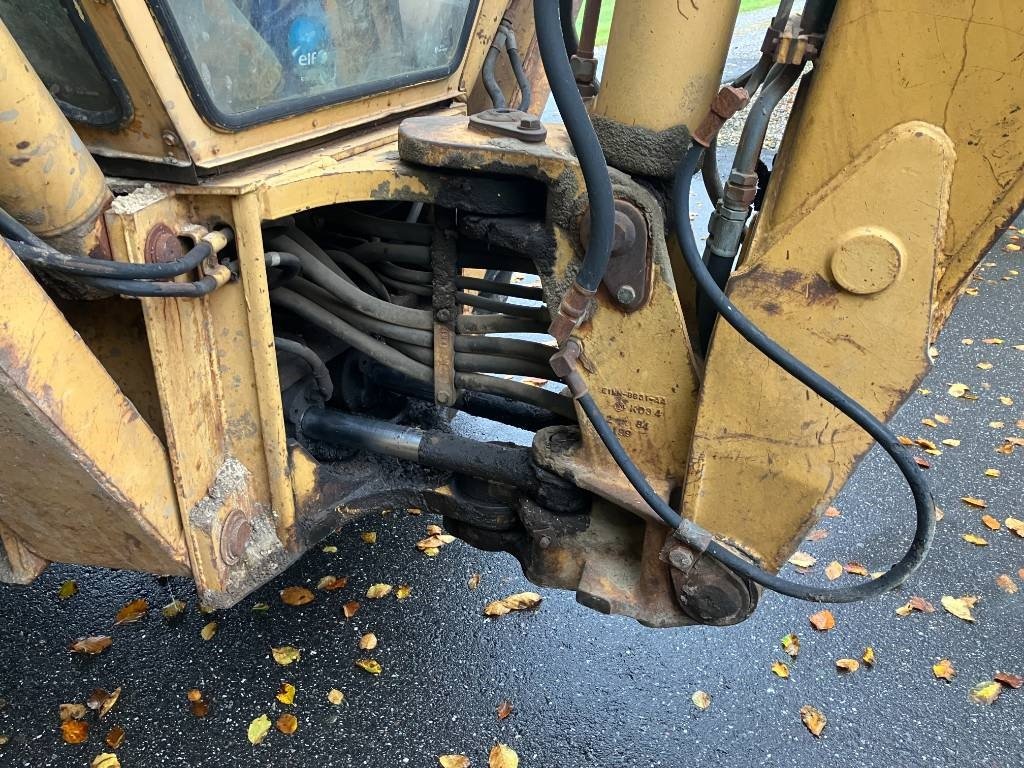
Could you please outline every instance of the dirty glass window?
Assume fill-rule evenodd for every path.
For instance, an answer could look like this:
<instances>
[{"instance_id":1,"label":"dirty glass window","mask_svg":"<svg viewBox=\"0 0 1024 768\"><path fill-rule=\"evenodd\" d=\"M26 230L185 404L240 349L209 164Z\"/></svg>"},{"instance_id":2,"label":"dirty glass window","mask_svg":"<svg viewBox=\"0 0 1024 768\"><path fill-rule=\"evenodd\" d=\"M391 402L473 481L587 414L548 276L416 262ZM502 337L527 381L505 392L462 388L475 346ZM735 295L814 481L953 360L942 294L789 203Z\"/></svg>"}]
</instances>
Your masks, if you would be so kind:
<instances>
[{"instance_id":1,"label":"dirty glass window","mask_svg":"<svg viewBox=\"0 0 1024 768\"><path fill-rule=\"evenodd\" d=\"M113 70L87 22L77 16L69 0L0 0L0 16L47 88L70 119L98 125L114 124L126 117L126 98L117 92L111 80Z\"/></svg>"},{"instance_id":2,"label":"dirty glass window","mask_svg":"<svg viewBox=\"0 0 1024 768\"><path fill-rule=\"evenodd\" d=\"M194 80L192 90L202 111L216 124L236 127L414 83L438 79L451 73L461 60L477 0L149 0L167 34L185 76Z\"/></svg>"}]
</instances>

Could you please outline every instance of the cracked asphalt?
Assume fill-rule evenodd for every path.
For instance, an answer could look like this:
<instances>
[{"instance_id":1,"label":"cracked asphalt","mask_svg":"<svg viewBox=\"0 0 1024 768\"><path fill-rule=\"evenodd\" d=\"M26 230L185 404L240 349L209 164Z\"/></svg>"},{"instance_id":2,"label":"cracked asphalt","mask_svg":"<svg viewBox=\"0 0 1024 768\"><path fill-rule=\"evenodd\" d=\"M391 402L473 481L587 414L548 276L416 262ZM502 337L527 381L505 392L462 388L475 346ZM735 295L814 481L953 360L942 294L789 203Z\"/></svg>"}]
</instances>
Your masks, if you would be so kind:
<instances>
[{"instance_id":1,"label":"cracked asphalt","mask_svg":"<svg viewBox=\"0 0 1024 768\"><path fill-rule=\"evenodd\" d=\"M541 609L490 620L480 614L487 601L531 588L513 558L454 543L428 559L413 547L432 519L400 510L345 527L301 561L232 610L202 616L188 581L55 564L30 588L0 587L0 736L0 765L37 768L89 766L110 726L122 726L128 735L117 753L123 766L344 766L429 768L441 754L462 753L484 767L490 746L499 740L517 750L523 767L805 766L884 768L955 766L1015 768L1024 764L1024 690L1005 690L990 707L969 699L970 688L1001 671L1024 675L1024 595L1000 591L994 578L1024 569L1024 538L986 529L961 496L983 497L994 518L1023 517L1024 447L1011 456L994 450L1008 437L1024 435L1024 350L1022 253L1003 250L1016 233L1008 230L986 259L936 344L938 355L930 373L892 422L901 435L962 441L929 458L928 475L943 516L930 559L902 590L865 603L833 607L837 627L823 634L807 623L815 607L769 593L754 616L737 627L650 630L624 618L599 616L576 604L571 593L544 590ZM871 451L835 503L842 515L822 521L827 537L801 547L819 560L808 575L786 575L820 583L826 562L856 560L877 571L896 561L908 541L913 512L906 488L884 455ZM84 701L91 689L124 687L119 703L82 746L61 741L57 705ZM277 595L284 586L314 585L327 574L350 577L348 586L299 609L284 606ZM258 748L249 745L245 728L260 713L275 719L283 710L296 713L300 728L290 738L274 730ZM70 639L99 632L113 635L113 646L101 656L85 659L66 652ZM961 621L939 608L941 596L979 595L974 624ZM140 623L112 627L118 608L141 596L155 607ZM866 646L875 648L876 666L841 676L834 668L836 658L860 656ZM366 588L377 582L411 585L409 599L366 600ZM819 740L801 725L799 709L809 703L829 718ZM523 435L466 419L459 428L488 439L514 439ZM937 611L899 618L894 611L914 594L933 602ZM289 668L275 665L269 649L287 644L300 648L303 657ZM179 621L167 624L156 610L176 596L189 604ZM190 714L186 693L199 687L211 705L204 720ZM793 661L780 648L780 638L791 631L801 636L801 654ZM948 657L958 673L951 683L934 678L930 666ZM371 656L384 666L379 678L354 668L354 660ZM293 708L273 698L283 680L298 688ZM968 385L979 399L952 398L946 390L955 381ZM371 654L357 649L362 633L375 632L381 643ZM67 579L76 580L80 593L62 602L56 592ZM690 701L697 689L711 694L711 707L699 712ZM791 679L779 679L769 670L774 660L790 663ZM343 619L340 607L351 599L363 604L353 619ZM951 424L930 428L920 421L937 413L951 417ZM215 638L203 642L199 630L211 619L219 623ZM500 721L494 712L503 699L514 705L512 716ZM346 702L334 707L325 697L332 687L344 691ZM977 547L961 539L966 532L985 537L989 546ZM378 533L377 544L364 544L360 533ZM466 585L472 573L482 576L476 592Z\"/></svg>"}]
</instances>

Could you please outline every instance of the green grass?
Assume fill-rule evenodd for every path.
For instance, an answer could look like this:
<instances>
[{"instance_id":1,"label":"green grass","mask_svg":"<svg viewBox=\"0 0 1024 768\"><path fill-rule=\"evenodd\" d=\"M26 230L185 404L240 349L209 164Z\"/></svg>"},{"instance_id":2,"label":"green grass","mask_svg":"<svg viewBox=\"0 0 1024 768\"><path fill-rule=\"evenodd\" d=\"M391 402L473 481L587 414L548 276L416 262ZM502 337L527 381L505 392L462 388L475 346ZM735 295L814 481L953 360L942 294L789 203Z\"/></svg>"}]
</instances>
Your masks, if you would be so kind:
<instances>
[{"instance_id":1,"label":"green grass","mask_svg":"<svg viewBox=\"0 0 1024 768\"><path fill-rule=\"evenodd\" d=\"M601 46L607 45L615 2L615 0L603 0L597 33L596 45ZM744 12L777 5L779 0L741 0L740 11ZM579 21L578 30L583 21Z\"/></svg>"}]
</instances>

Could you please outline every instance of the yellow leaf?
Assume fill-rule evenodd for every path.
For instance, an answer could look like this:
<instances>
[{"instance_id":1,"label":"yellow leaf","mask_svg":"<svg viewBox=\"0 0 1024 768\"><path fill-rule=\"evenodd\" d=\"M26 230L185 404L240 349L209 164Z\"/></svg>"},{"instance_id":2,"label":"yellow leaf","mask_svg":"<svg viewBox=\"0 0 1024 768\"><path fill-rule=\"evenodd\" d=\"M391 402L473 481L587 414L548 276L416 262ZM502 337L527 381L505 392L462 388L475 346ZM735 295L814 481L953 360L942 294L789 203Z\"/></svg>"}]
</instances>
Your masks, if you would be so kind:
<instances>
[{"instance_id":1,"label":"yellow leaf","mask_svg":"<svg viewBox=\"0 0 1024 768\"><path fill-rule=\"evenodd\" d=\"M296 688L293 684L286 682L282 682L279 690L275 698L281 703L287 705L293 705L296 692Z\"/></svg>"},{"instance_id":2,"label":"yellow leaf","mask_svg":"<svg viewBox=\"0 0 1024 768\"><path fill-rule=\"evenodd\" d=\"M1016 583L1012 578L1012 577L1006 574L1002 574L996 577L995 582L1001 590L1009 594L1016 594L1018 591L1018 587Z\"/></svg>"},{"instance_id":3,"label":"yellow leaf","mask_svg":"<svg viewBox=\"0 0 1024 768\"><path fill-rule=\"evenodd\" d=\"M845 565L845 571L851 574L861 576L868 576L868 570L863 564L855 562L850 562Z\"/></svg>"},{"instance_id":4,"label":"yellow leaf","mask_svg":"<svg viewBox=\"0 0 1024 768\"><path fill-rule=\"evenodd\" d=\"M949 425L951 422L951 418L948 416L940 414L935 414L934 417L935 421L944 425Z\"/></svg>"},{"instance_id":5,"label":"yellow leaf","mask_svg":"<svg viewBox=\"0 0 1024 768\"><path fill-rule=\"evenodd\" d=\"M347 587L348 577L336 577L333 575L328 575L321 578L318 582L317 589L324 591L335 591Z\"/></svg>"},{"instance_id":6,"label":"yellow leaf","mask_svg":"<svg viewBox=\"0 0 1024 768\"><path fill-rule=\"evenodd\" d=\"M327 693L327 698L330 703L335 706L341 705L345 699L344 693L337 689L333 689Z\"/></svg>"},{"instance_id":7,"label":"yellow leaf","mask_svg":"<svg viewBox=\"0 0 1024 768\"><path fill-rule=\"evenodd\" d=\"M790 672L789 668L785 663L776 661L772 663L771 670L777 677L784 679L788 679L790 676Z\"/></svg>"},{"instance_id":8,"label":"yellow leaf","mask_svg":"<svg viewBox=\"0 0 1024 768\"><path fill-rule=\"evenodd\" d=\"M422 552L428 554L430 550L439 550L445 545L454 541L454 537L446 535L432 535L420 540L416 543L416 547Z\"/></svg>"},{"instance_id":9,"label":"yellow leaf","mask_svg":"<svg viewBox=\"0 0 1024 768\"><path fill-rule=\"evenodd\" d=\"M988 542L983 538L973 534L968 533L963 535L962 538L967 542L976 546L987 546Z\"/></svg>"},{"instance_id":10,"label":"yellow leaf","mask_svg":"<svg viewBox=\"0 0 1024 768\"><path fill-rule=\"evenodd\" d=\"M1012 406L1014 403L1013 399L1007 396L1001 396L997 399L999 399L1000 403L1006 406Z\"/></svg>"},{"instance_id":11,"label":"yellow leaf","mask_svg":"<svg viewBox=\"0 0 1024 768\"><path fill-rule=\"evenodd\" d=\"M205 641L211 640L217 632L218 628L218 622L212 621L202 627L200 634L201 638Z\"/></svg>"},{"instance_id":12,"label":"yellow leaf","mask_svg":"<svg viewBox=\"0 0 1024 768\"><path fill-rule=\"evenodd\" d=\"M711 704L711 696L706 692L702 690L698 690L691 695L691 700L695 707L702 711L708 709Z\"/></svg>"},{"instance_id":13,"label":"yellow leaf","mask_svg":"<svg viewBox=\"0 0 1024 768\"><path fill-rule=\"evenodd\" d=\"M532 592L525 592L515 594L501 600L494 601L488 604L484 609L484 615L491 617L496 617L505 615L513 611L519 611L535 609L540 605L542 598L539 594Z\"/></svg>"},{"instance_id":14,"label":"yellow leaf","mask_svg":"<svg viewBox=\"0 0 1024 768\"><path fill-rule=\"evenodd\" d=\"M1002 421L989 421L988 426L994 429L1001 429L1005 427L1005 423Z\"/></svg>"},{"instance_id":15,"label":"yellow leaf","mask_svg":"<svg viewBox=\"0 0 1024 768\"><path fill-rule=\"evenodd\" d=\"M961 497L961 501L970 506L983 509L988 506L986 501L977 497L965 496L966 497Z\"/></svg>"},{"instance_id":16,"label":"yellow leaf","mask_svg":"<svg viewBox=\"0 0 1024 768\"><path fill-rule=\"evenodd\" d=\"M467 584L468 588L472 591L475 591L478 587L480 583L481 577L480 573L473 573L469 578Z\"/></svg>"},{"instance_id":17,"label":"yellow leaf","mask_svg":"<svg viewBox=\"0 0 1024 768\"><path fill-rule=\"evenodd\" d=\"M976 364L976 368L983 370L990 370L993 368L993 364L989 362L980 362Z\"/></svg>"},{"instance_id":18,"label":"yellow leaf","mask_svg":"<svg viewBox=\"0 0 1024 768\"><path fill-rule=\"evenodd\" d=\"M301 657L301 651L293 646L287 645L285 646L272 648L272 656L275 662L282 666L288 666L298 661Z\"/></svg>"},{"instance_id":19,"label":"yellow leaf","mask_svg":"<svg viewBox=\"0 0 1024 768\"><path fill-rule=\"evenodd\" d=\"M65 600L75 595L78 591L76 580L67 580L62 583L58 593L58 598L61 600Z\"/></svg>"},{"instance_id":20,"label":"yellow leaf","mask_svg":"<svg viewBox=\"0 0 1024 768\"><path fill-rule=\"evenodd\" d=\"M409 585L400 585L395 591L396 599L400 600L404 600L410 597L412 590Z\"/></svg>"},{"instance_id":21,"label":"yellow leaf","mask_svg":"<svg viewBox=\"0 0 1024 768\"><path fill-rule=\"evenodd\" d=\"M827 719L821 711L811 705L806 705L800 708L800 713L802 721L810 733L816 737L820 737L827 723Z\"/></svg>"},{"instance_id":22,"label":"yellow leaf","mask_svg":"<svg viewBox=\"0 0 1024 768\"><path fill-rule=\"evenodd\" d=\"M797 567L805 568L809 568L815 565L817 561L816 558L808 553L801 551L796 551L789 559L789 563Z\"/></svg>"},{"instance_id":23,"label":"yellow leaf","mask_svg":"<svg viewBox=\"0 0 1024 768\"><path fill-rule=\"evenodd\" d=\"M444 768L470 768L470 762L467 756L461 755L441 755L438 759L440 765Z\"/></svg>"},{"instance_id":24,"label":"yellow leaf","mask_svg":"<svg viewBox=\"0 0 1024 768\"><path fill-rule=\"evenodd\" d=\"M322 548L322 552L326 554L337 554L338 550L337 546L331 545L327 545Z\"/></svg>"},{"instance_id":25,"label":"yellow leaf","mask_svg":"<svg viewBox=\"0 0 1024 768\"><path fill-rule=\"evenodd\" d=\"M257 745L263 742L270 730L271 726L271 722L266 714L262 714L252 721L248 727L247 736L251 744Z\"/></svg>"},{"instance_id":26,"label":"yellow leaf","mask_svg":"<svg viewBox=\"0 0 1024 768\"><path fill-rule=\"evenodd\" d=\"M781 645L783 649L791 658L795 658L798 656L800 649L800 642L798 636L794 633L789 633L781 639Z\"/></svg>"},{"instance_id":27,"label":"yellow leaf","mask_svg":"<svg viewBox=\"0 0 1024 768\"><path fill-rule=\"evenodd\" d=\"M187 602L176 599L161 609L161 613L164 619L169 621L174 619L181 615L187 607Z\"/></svg>"},{"instance_id":28,"label":"yellow leaf","mask_svg":"<svg viewBox=\"0 0 1024 768\"><path fill-rule=\"evenodd\" d=\"M941 444L951 447L959 447L961 444L961 440L957 439L943 439Z\"/></svg>"},{"instance_id":29,"label":"yellow leaf","mask_svg":"<svg viewBox=\"0 0 1024 768\"><path fill-rule=\"evenodd\" d=\"M843 658L837 660L835 664L838 671L851 673L856 671L860 668L860 663L858 660L850 658Z\"/></svg>"},{"instance_id":30,"label":"yellow leaf","mask_svg":"<svg viewBox=\"0 0 1024 768\"><path fill-rule=\"evenodd\" d=\"M955 598L951 596L943 596L941 599L941 604L946 611L959 618L965 621L973 622L974 620L971 610L972 604L969 598Z\"/></svg>"},{"instance_id":31,"label":"yellow leaf","mask_svg":"<svg viewBox=\"0 0 1024 768\"><path fill-rule=\"evenodd\" d=\"M295 607L305 605L314 601L315 598L313 592L304 587L296 586L290 586L280 591L280 599L287 605Z\"/></svg>"},{"instance_id":32,"label":"yellow leaf","mask_svg":"<svg viewBox=\"0 0 1024 768\"><path fill-rule=\"evenodd\" d=\"M379 583L373 585L367 590L366 597L369 599L380 599L385 597L390 594L393 588L392 585L388 584Z\"/></svg>"},{"instance_id":33,"label":"yellow leaf","mask_svg":"<svg viewBox=\"0 0 1024 768\"><path fill-rule=\"evenodd\" d=\"M1024 537L1024 521L1011 517L1004 519L1004 526L1011 531L1020 537Z\"/></svg>"},{"instance_id":34,"label":"yellow leaf","mask_svg":"<svg viewBox=\"0 0 1024 768\"><path fill-rule=\"evenodd\" d=\"M835 619L833 614L829 610L825 609L816 613L809 617L809 621L814 628L819 631L827 631L835 628Z\"/></svg>"},{"instance_id":35,"label":"yellow leaf","mask_svg":"<svg viewBox=\"0 0 1024 768\"><path fill-rule=\"evenodd\" d=\"M377 533L374 531L361 532L360 536L363 542L367 544L375 544L377 541Z\"/></svg>"},{"instance_id":36,"label":"yellow leaf","mask_svg":"<svg viewBox=\"0 0 1024 768\"><path fill-rule=\"evenodd\" d=\"M920 421L923 425L935 428L938 426L937 422L930 418L925 418Z\"/></svg>"},{"instance_id":37,"label":"yellow leaf","mask_svg":"<svg viewBox=\"0 0 1024 768\"><path fill-rule=\"evenodd\" d=\"M843 572L843 565L836 561L832 561L825 569L825 574L828 580L833 581L839 578Z\"/></svg>"},{"instance_id":38,"label":"yellow leaf","mask_svg":"<svg viewBox=\"0 0 1024 768\"><path fill-rule=\"evenodd\" d=\"M378 637L373 633L365 633L360 639L358 644L359 650L372 650L376 648L378 644Z\"/></svg>"},{"instance_id":39,"label":"yellow leaf","mask_svg":"<svg viewBox=\"0 0 1024 768\"><path fill-rule=\"evenodd\" d=\"M862 656L862 660L865 665L872 668L875 664L875 652L873 648L869 646L864 649Z\"/></svg>"},{"instance_id":40,"label":"yellow leaf","mask_svg":"<svg viewBox=\"0 0 1024 768\"><path fill-rule=\"evenodd\" d=\"M992 478L999 478L1001 475L1001 471L997 469L993 468L987 468L984 472L984 476Z\"/></svg>"},{"instance_id":41,"label":"yellow leaf","mask_svg":"<svg viewBox=\"0 0 1024 768\"><path fill-rule=\"evenodd\" d=\"M954 383L947 389L948 393L954 397L962 398L970 391L966 384L960 383Z\"/></svg>"},{"instance_id":42,"label":"yellow leaf","mask_svg":"<svg viewBox=\"0 0 1024 768\"><path fill-rule=\"evenodd\" d=\"M275 724L277 729L282 733L286 735L293 735L296 731L298 727L298 721L295 715L291 713L285 713L279 716Z\"/></svg>"},{"instance_id":43,"label":"yellow leaf","mask_svg":"<svg viewBox=\"0 0 1024 768\"><path fill-rule=\"evenodd\" d=\"M115 625L118 625L140 621L146 614L149 608L148 600L140 598L130 602L120 609L116 615L115 620Z\"/></svg>"},{"instance_id":44,"label":"yellow leaf","mask_svg":"<svg viewBox=\"0 0 1024 768\"><path fill-rule=\"evenodd\" d=\"M988 345L1000 345L1004 344L1004 339L1000 338L987 338L982 340L982 343Z\"/></svg>"},{"instance_id":45,"label":"yellow leaf","mask_svg":"<svg viewBox=\"0 0 1024 768\"><path fill-rule=\"evenodd\" d=\"M508 746L499 743L494 745L490 751L488 764L489 768L518 768L519 760L517 753Z\"/></svg>"},{"instance_id":46,"label":"yellow leaf","mask_svg":"<svg viewBox=\"0 0 1024 768\"><path fill-rule=\"evenodd\" d=\"M382 671L382 666L378 661L371 659L359 659L355 661L355 666L356 666L373 675L380 675Z\"/></svg>"},{"instance_id":47,"label":"yellow leaf","mask_svg":"<svg viewBox=\"0 0 1024 768\"><path fill-rule=\"evenodd\" d=\"M90 765L90 768L121 768L121 764L116 754L110 753L101 753L94 758Z\"/></svg>"},{"instance_id":48,"label":"yellow leaf","mask_svg":"<svg viewBox=\"0 0 1024 768\"><path fill-rule=\"evenodd\" d=\"M980 683L973 688L970 693L970 698L976 703L984 705L991 705L1001 693L1002 689L1002 685L998 682L993 680Z\"/></svg>"},{"instance_id":49,"label":"yellow leaf","mask_svg":"<svg viewBox=\"0 0 1024 768\"><path fill-rule=\"evenodd\" d=\"M261 602L253 604L251 611L255 613L268 613L270 606L266 603Z\"/></svg>"},{"instance_id":50,"label":"yellow leaf","mask_svg":"<svg viewBox=\"0 0 1024 768\"><path fill-rule=\"evenodd\" d=\"M951 682L957 673L950 660L948 659L941 659L940 661L932 666L933 675L937 679L942 679Z\"/></svg>"}]
</instances>

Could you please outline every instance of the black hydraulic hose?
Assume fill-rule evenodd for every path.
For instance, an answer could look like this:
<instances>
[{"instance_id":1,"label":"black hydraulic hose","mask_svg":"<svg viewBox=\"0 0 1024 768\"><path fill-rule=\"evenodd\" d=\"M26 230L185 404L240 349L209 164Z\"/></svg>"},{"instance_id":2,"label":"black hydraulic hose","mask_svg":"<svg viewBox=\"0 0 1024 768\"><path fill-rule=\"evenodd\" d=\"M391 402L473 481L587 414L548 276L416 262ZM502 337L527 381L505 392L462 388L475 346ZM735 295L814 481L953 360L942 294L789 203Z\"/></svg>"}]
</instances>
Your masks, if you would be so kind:
<instances>
[{"instance_id":1,"label":"black hydraulic hose","mask_svg":"<svg viewBox=\"0 0 1024 768\"><path fill-rule=\"evenodd\" d=\"M504 23L505 31L505 46L511 68L520 89L521 99L517 109L524 112L529 112L533 97L531 84L524 67L513 28L511 23Z\"/></svg>"},{"instance_id":2,"label":"black hydraulic hose","mask_svg":"<svg viewBox=\"0 0 1024 768\"><path fill-rule=\"evenodd\" d=\"M520 376L556 381L549 364L522 360L498 355L460 352L456 352L454 356L455 371L462 373L487 373ZM395 341L388 344L417 362L434 367L434 352L432 348L427 348Z\"/></svg>"},{"instance_id":3,"label":"black hydraulic hose","mask_svg":"<svg viewBox=\"0 0 1024 768\"><path fill-rule=\"evenodd\" d=\"M325 401L329 401L333 394L333 382L327 367L323 360L312 349L297 341L280 337L274 337L274 345L277 350L300 358L309 365L315 381Z\"/></svg>"},{"instance_id":4,"label":"black hydraulic hose","mask_svg":"<svg viewBox=\"0 0 1024 768\"><path fill-rule=\"evenodd\" d=\"M724 186L721 178L717 160L717 134L712 140L708 148L704 153L701 165L702 178L713 209L724 196Z\"/></svg>"},{"instance_id":5,"label":"black hydraulic hose","mask_svg":"<svg viewBox=\"0 0 1024 768\"><path fill-rule=\"evenodd\" d=\"M574 406L571 398L556 392L517 381L484 374L457 373L455 377L456 386L464 389L497 395L537 406L571 421L576 419Z\"/></svg>"},{"instance_id":6,"label":"black hydraulic hose","mask_svg":"<svg viewBox=\"0 0 1024 768\"><path fill-rule=\"evenodd\" d=\"M347 269L360 278L380 299L390 302L391 298L387 288L369 267L346 252L335 250L328 250L324 252L343 269Z\"/></svg>"},{"instance_id":7,"label":"black hydraulic hose","mask_svg":"<svg viewBox=\"0 0 1024 768\"><path fill-rule=\"evenodd\" d=\"M116 294L140 298L197 298L208 295L218 289L223 283L212 276L208 275L199 280L191 282L149 281L134 279L118 279L77 276L81 282Z\"/></svg>"},{"instance_id":8,"label":"black hydraulic hose","mask_svg":"<svg viewBox=\"0 0 1024 768\"><path fill-rule=\"evenodd\" d=\"M561 46L564 50L566 59L576 54L579 46L579 42L575 28L573 8L574 4L573 0L558 0L558 11L559 19L552 29L556 26L560 27L562 42ZM554 7L552 0L535 0L534 5L550 5Z\"/></svg>"},{"instance_id":9,"label":"black hydraulic hose","mask_svg":"<svg viewBox=\"0 0 1024 768\"><path fill-rule=\"evenodd\" d=\"M271 252L265 253L265 264L268 269L279 270L274 273L268 274L268 286L272 289L278 286L289 282L301 276L301 263L296 255L285 252Z\"/></svg>"},{"instance_id":10,"label":"black hydraulic hose","mask_svg":"<svg viewBox=\"0 0 1024 768\"><path fill-rule=\"evenodd\" d=\"M929 549L935 530L934 504L925 477L892 431L865 408L769 338L736 308L715 282L704 264L689 222L689 191L691 179L699 164L702 146L692 145L676 174L674 194L675 219L684 258L700 289L715 305L720 315L750 343L799 381L846 415L872 436L893 460L905 478L912 492L916 508L916 529L912 543L901 560L879 578L855 587L840 589L820 589L781 578L762 569L713 539L707 531L682 517L660 497L628 455L591 396L586 394L579 398L580 404L618 465L641 496L682 541L717 560L727 567L770 590L792 597L813 602L852 602L879 595L898 587L918 568Z\"/></svg>"},{"instance_id":11,"label":"black hydraulic hose","mask_svg":"<svg viewBox=\"0 0 1024 768\"><path fill-rule=\"evenodd\" d=\"M471 277L455 277L456 286L463 289L479 291L485 293L508 296L521 299L540 302L545 301L542 288Z\"/></svg>"},{"instance_id":12,"label":"black hydraulic hose","mask_svg":"<svg viewBox=\"0 0 1024 768\"><path fill-rule=\"evenodd\" d=\"M579 161L584 178L589 202L591 232L583 262L574 281L587 294L595 293L604 276L610 256L614 232L615 213L612 187L604 154L579 91L570 65L565 53L567 42L563 43L558 32L560 26L572 29L571 0L560 2L563 10L562 14L553 0L534 0L534 14L539 50L552 93ZM575 31L573 30L573 49L575 53ZM567 5L570 12L563 11Z\"/></svg>"},{"instance_id":13,"label":"black hydraulic hose","mask_svg":"<svg viewBox=\"0 0 1024 768\"><path fill-rule=\"evenodd\" d=\"M482 68L482 81L495 109L507 109L507 101L495 76L495 68L501 49L497 46L504 43L504 35L503 30L498 32L498 37L489 49L485 57Z\"/></svg>"},{"instance_id":14,"label":"black hydraulic hose","mask_svg":"<svg viewBox=\"0 0 1024 768\"><path fill-rule=\"evenodd\" d=\"M47 244L24 225L10 214L4 209L0 207L0 235L7 239L18 241L41 248L50 248Z\"/></svg>"}]
</instances>

